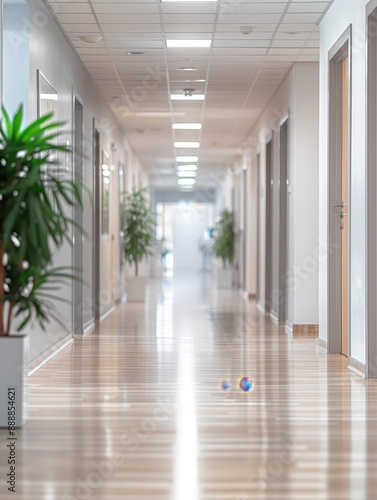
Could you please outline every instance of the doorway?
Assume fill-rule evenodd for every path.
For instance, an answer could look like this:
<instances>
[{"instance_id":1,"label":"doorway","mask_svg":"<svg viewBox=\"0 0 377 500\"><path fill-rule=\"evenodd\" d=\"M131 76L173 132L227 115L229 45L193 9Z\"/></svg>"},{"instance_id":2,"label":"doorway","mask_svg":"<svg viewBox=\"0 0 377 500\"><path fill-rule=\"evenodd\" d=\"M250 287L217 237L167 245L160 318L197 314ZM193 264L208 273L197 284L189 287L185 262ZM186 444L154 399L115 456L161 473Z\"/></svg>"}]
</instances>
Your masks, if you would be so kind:
<instances>
[{"instance_id":1,"label":"doorway","mask_svg":"<svg viewBox=\"0 0 377 500\"><path fill-rule=\"evenodd\" d=\"M330 90L329 95L329 162L328 166L329 182L329 247L334 249L329 256L328 278L329 304L329 323L328 327L329 337L328 351L332 353L341 353L345 356L349 357L349 242L350 238L349 215L350 139L350 56L349 52L351 31L348 29L329 53Z\"/></svg>"},{"instance_id":2,"label":"doorway","mask_svg":"<svg viewBox=\"0 0 377 500\"><path fill-rule=\"evenodd\" d=\"M94 209L93 230L94 241L93 250L93 299L94 316L95 320L100 320L101 315L100 306L100 189L101 175L100 152L100 133L95 124L95 120L93 120L93 154L94 164L93 166L94 170L93 183L94 181L93 190L93 211Z\"/></svg>"},{"instance_id":3,"label":"doorway","mask_svg":"<svg viewBox=\"0 0 377 500\"><path fill-rule=\"evenodd\" d=\"M79 228L83 228L83 210L80 205L76 205L74 209L74 220L76 225L73 230L73 272L77 278L73 283L73 334L83 333L84 328L83 305L83 235ZM74 163L73 179L75 183L82 185L83 177L83 105L75 94L73 97L73 141Z\"/></svg>"},{"instance_id":4,"label":"doorway","mask_svg":"<svg viewBox=\"0 0 377 500\"><path fill-rule=\"evenodd\" d=\"M261 279L260 275L261 263L261 241L262 243L261 226L260 217L262 212L261 207L262 194L261 177L261 155L258 151L257 158L257 184L258 188L257 195L257 240L257 269L256 276L257 274L256 294L257 304L260 304L261 298L261 292L260 287Z\"/></svg>"},{"instance_id":5,"label":"doorway","mask_svg":"<svg viewBox=\"0 0 377 500\"><path fill-rule=\"evenodd\" d=\"M248 222L247 215L247 178L248 178L246 169L243 169L242 174L242 195L243 203L242 205L243 217L242 248L242 291L246 293L247 287L247 226Z\"/></svg>"},{"instance_id":6,"label":"doorway","mask_svg":"<svg viewBox=\"0 0 377 500\"><path fill-rule=\"evenodd\" d=\"M288 264L288 222L288 198L287 194L288 184L289 143L289 120L286 116L280 124L279 133L279 255L278 260L279 270L278 274L279 286L279 298L277 308L279 322L285 322L287 315L287 283L286 276Z\"/></svg>"},{"instance_id":7,"label":"doorway","mask_svg":"<svg viewBox=\"0 0 377 500\"><path fill-rule=\"evenodd\" d=\"M377 221L376 217L377 209L377 201L376 197L377 187L377 147L376 143L377 125L377 40L376 36L377 20L377 2L372 2L367 6L368 24L368 39L367 84L367 232L367 271L366 275L367 283L367 318L366 341L366 362L365 373L367 378L377 378L377 309L376 305L377 301Z\"/></svg>"},{"instance_id":8,"label":"doorway","mask_svg":"<svg viewBox=\"0 0 377 500\"><path fill-rule=\"evenodd\" d=\"M272 274L273 256L273 223L272 219L273 215L273 209L272 204L274 187L273 182L272 155L272 138L266 143L266 156L265 183L266 197L265 204L266 202L265 211L266 215L265 234L265 301L264 308L266 313L271 311L273 305L272 302L272 293L273 287L272 280L273 272Z\"/></svg>"}]
</instances>

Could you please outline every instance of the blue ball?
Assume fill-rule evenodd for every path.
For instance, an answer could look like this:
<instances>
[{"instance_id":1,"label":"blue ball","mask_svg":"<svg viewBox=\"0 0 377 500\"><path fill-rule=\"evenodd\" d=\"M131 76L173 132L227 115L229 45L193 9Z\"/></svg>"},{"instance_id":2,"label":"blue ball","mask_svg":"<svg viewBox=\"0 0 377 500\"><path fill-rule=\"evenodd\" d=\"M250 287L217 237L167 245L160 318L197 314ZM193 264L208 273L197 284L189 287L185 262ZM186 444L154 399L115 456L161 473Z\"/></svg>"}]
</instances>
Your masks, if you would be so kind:
<instances>
[{"instance_id":1,"label":"blue ball","mask_svg":"<svg viewBox=\"0 0 377 500\"><path fill-rule=\"evenodd\" d=\"M240 389L244 391L244 392L248 392L252 389L253 385L253 383L251 379L247 377L243 377L240 381L239 385Z\"/></svg>"},{"instance_id":2,"label":"blue ball","mask_svg":"<svg viewBox=\"0 0 377 500\"><path fill-rule=\"evenodd\" d=\"M222 383L222 389L226 391L230 389L231 387L231 383L228 381L224 380Z\"/></svg>"}]
</instances>

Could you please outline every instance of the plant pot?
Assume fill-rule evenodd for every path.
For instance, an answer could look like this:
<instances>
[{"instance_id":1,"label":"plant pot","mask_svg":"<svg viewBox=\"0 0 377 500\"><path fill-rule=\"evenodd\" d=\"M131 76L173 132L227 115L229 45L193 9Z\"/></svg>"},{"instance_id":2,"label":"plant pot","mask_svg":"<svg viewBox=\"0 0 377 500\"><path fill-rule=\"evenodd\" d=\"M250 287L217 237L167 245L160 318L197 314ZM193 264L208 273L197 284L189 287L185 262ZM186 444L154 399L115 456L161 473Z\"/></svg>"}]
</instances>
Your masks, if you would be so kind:
<instances>
[{"instance_id":1,"label":"plant pot","mask_svg":"<svg viewBox=\"0 0 377 500\"><path fill-rule=\"evenodd\" d=\"M28 361L28 337L24 335L15 335L0 338L0 428L8 427L8 421L11 422L8 418L15 414L15 427L22 427L26 421L27 413L27 379L28 375L27 371Z\"/></svg>"},{"instance_id":2,"label":"plant pot","mask_svg":"<svg viewBox=\"0 0 377 500\"><path fill-rule=\"evenodd\" d=\"M138 276L138 277L127 278L126 287L127 298L127 302L145 302L146 277L142 277Z\"/></svg>"},{"instance_id":3,"label":"plant pot","mask_svg":"<svg viewBox=\"0 0 377 500\"><path fill-rule=\"evenodd\" d=\"M232 288L232 284L233 272L232 268L228 267L230 268L219 268L217 271L217 284L219 288Z\"/></svg>"}]
</instances>

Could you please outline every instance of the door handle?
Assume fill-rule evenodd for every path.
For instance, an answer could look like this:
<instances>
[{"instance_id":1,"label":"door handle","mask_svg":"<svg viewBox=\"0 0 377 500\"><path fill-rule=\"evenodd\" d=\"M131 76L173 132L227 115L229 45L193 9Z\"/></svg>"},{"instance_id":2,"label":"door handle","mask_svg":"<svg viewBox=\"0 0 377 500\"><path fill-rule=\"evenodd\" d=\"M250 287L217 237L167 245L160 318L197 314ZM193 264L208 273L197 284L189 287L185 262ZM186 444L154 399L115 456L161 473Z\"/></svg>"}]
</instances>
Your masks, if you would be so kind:
<instances>
[{"instance_id":1,"label":"door handle","mask_svg":"<svg viewBox=\"0 0 377 500\"><path fill-rule=\"evenodd\" d=\"M335 203L334 208L345 208L343 207L348 206L348 203L341 202L336 204Z\"/></svg>"}]
</instances>

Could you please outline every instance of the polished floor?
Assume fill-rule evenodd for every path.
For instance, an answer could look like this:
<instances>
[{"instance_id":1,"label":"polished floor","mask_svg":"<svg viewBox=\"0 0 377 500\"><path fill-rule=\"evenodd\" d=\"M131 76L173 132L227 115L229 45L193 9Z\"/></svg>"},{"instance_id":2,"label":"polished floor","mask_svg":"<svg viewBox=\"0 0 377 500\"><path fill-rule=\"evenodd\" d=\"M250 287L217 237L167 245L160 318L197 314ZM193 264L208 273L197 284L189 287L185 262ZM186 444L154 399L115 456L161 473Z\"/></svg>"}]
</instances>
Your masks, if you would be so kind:
<instances>
[{"instance_id":1,"label":"polished floor","mask_svg":"<svg viewBox=\"0 0 377 500\"><path fill-rule=\"evenodd\" d=\"M123 304L91 334L81 338L30 378L30 417L26 426L18 431L17 454L17 493L9 493L5 485L5 432L1 431L0 499L28 500L236 500L377 499L377 381L366 381L346 369L346 358L339 355L327 356L317 352L313 338L291 339L282 329L258 313L253 303L244 300L237 291L217 290L208 274L179 277L150 285L146 304ZM253 390L247 393L239 390L238 381L243 375L253 379ZM220 387L224 379L232 384L227 392Z\"/></svg>"}]
</instances>

